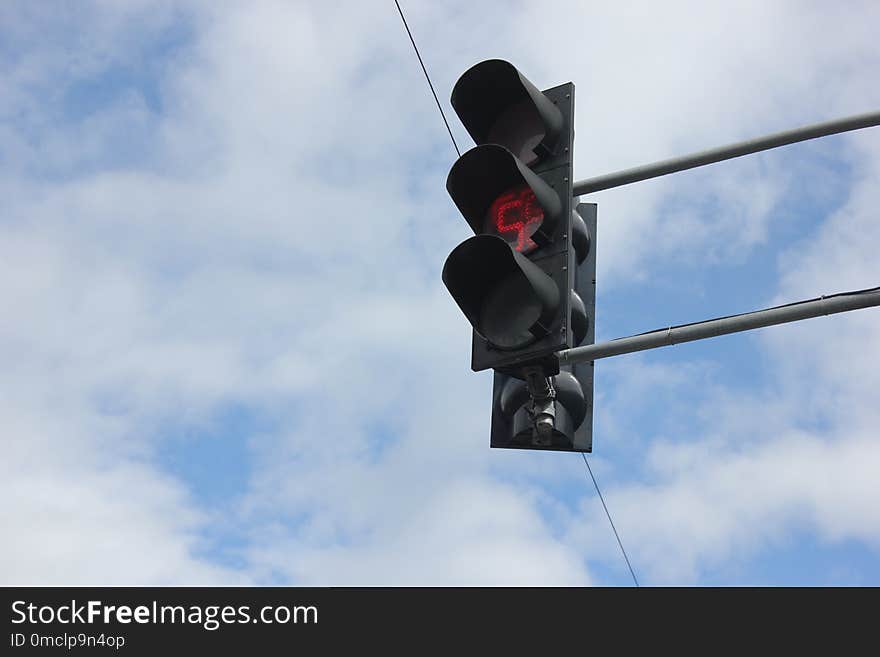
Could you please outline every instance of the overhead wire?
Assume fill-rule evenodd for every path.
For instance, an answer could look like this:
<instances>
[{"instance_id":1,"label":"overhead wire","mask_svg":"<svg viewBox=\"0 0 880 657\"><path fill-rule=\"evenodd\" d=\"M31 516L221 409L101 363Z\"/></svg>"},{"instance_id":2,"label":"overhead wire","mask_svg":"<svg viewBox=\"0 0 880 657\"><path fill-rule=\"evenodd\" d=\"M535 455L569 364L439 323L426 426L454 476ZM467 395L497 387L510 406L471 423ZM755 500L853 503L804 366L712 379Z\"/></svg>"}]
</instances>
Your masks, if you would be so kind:
<instances>
[{"instance_id":1,"label":"overhead wire","mask_svg":"<svg viewBox=\"0 0 880 657\"><path fill-rule=\"evenodd\" d=\"M451 130L444 111L435 91L431 80L415 41L398 0L395 0L395 4L400 15L419 62L423 71L436 104L438 108L451 140L457 154L460 158L461 153Z\"/></svg>"},{"instance_id":2,"label":"overhead wire","mask_svg":"<svg viewBox=\"0 0 880 657\"><path fill-rule=\"evenodd\" d=\"M585 464L590 477L591 478L610 524L634 583L638 589L640 586L632 566L613 521L598 484L587 459L585 453L581 452Z\"/></svg>"},{"instance_id":3,"label":"overhead wire","mask_svg":"<svg viewBox=\"0 0 880 657\"><path fill-rule=\"evenodd\" d=\"M461 153L452 132L444 111L436 93L430 77L398 0L394 1L416 55L423 71L431 92L456 152L460 158ZM584 453L582 453L583 459L600 499L626 563L636 587L640 586L621 540L612 519L597 482Z\"/></svg>"}]
</instances>

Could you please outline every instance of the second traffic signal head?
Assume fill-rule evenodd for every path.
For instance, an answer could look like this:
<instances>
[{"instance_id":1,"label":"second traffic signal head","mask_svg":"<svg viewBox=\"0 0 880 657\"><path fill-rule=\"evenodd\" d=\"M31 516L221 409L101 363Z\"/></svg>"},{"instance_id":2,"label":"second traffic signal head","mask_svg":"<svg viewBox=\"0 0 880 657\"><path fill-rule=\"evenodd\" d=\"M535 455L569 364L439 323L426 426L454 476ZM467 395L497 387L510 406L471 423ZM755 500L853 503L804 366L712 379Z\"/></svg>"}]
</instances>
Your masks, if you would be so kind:
<instances>
[{"instance_id":1,"label":"second traffic signal head","mask_svg":"<svg viewBox=\"0 0 880 657\"><path fill-rule=\"evenodd\" d=\"M555 392L554 408L555 414L553 430L543 435L536 431L527 383L518 376L496 371L494 377L490 445L497 448L540 449L592 452L593 362L561 366L558 373L550 378ZM580 204L572 218L572 240L575 257L574 268L575 274L571 318L573 342L575 346L592 343L594 339L594 326L591 320L595 315L596 227L596 204Z\"/></svg>"}]
</instances>

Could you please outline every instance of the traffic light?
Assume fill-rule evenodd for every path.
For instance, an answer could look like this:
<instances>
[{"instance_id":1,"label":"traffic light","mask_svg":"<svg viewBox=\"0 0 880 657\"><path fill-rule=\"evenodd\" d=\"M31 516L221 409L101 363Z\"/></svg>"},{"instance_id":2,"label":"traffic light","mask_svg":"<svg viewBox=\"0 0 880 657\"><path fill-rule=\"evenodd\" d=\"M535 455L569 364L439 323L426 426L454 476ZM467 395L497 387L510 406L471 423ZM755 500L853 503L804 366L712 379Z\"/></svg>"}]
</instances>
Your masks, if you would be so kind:
<instances>
[{"instance_id":1,"label":"traffic light","mask_svg":"<svg viewBox=\"0 0 880 657\"><path fill-rule=\"evenodd\" d=\"M592 452L592 424L594 368L592 362L561 366L559 373L549 378L555 390L556 401L553 433L545 437L535 428L536 415L534 405L530 400L527 376L519 377L497 371L494 375L490 446L495 447L545 449ZM596 253L595 246L597 205L593 204L578 204L574 218L573 234L575 238L574 301L579 307L572 312L573 330L573 346L594 343L595 291Z\"/></svg>"},{"instance_id":2,"label":"traffic light","mask_svg":"<svg viewBox=\"0 0 880 657\"><path fill-rule=\"evenodd\" d=\"M581 206L588 221L572 208L572 179L574 84L568 83L541 92L512 65L502 60L489 60L473 66L455 83L451 103L477 145L458 159L447 177L447 190L475 235L452 250L443 268L443 281L473 328L472 370L495 369L491 446L591 451L592 365L560 368L555 352L593 340L595 257L595 206Z\"/></svg>"}]
</instances>

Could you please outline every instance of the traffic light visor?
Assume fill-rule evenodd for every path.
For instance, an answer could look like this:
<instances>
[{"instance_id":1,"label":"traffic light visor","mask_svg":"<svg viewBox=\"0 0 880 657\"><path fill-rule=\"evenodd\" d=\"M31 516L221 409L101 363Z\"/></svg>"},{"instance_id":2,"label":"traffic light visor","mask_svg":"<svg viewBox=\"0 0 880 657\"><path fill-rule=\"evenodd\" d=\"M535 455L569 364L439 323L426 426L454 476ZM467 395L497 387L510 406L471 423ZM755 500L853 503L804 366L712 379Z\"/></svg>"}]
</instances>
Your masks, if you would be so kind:
<instances>
[{"instance_id":1,"label":"traffic light visor","mask_svg":"<svg viewBox=\"0 0 880 657\"><path fill-rule=\"evenodd\" d=\"M442 276L445 284L476 332L498 349L505 350L521 349L548 333L548 327L560 304L559 288L552 278L525 257L513 250L506 241L494 235L478 235L467 240L454 249L445 263Z\"/></svg>"},{"instance_id":2,"label":"traffic light visor","mask_svg":"<svg viewBox=\"0 0 880 657\"><path fill-rule=\"evenodd\" d=\"M477 145L493 143L504 146L524 163L531 166L555 150L564 122L562 114L554 104L512 65L506 61L494 59L479 63L464 73L457 82L452 92L451 103Z\"/></svg>"},{"instance_id":3,"label":"traffic light visor","mask_svg":"<svg viewBox=\"0 0 880 657\"><path fill-rule=\"evenodd\" d=\"M526 253L533 249L532 243L543 246L551 241L562 214L562 201L555 190L504 147L492 143L473 148L460 157L453 166L447 178L447 190L464 217L476 234L486 233L498 235L515 246L522 241L522 246L516 250Z\"/></svg>"}]
</instances>

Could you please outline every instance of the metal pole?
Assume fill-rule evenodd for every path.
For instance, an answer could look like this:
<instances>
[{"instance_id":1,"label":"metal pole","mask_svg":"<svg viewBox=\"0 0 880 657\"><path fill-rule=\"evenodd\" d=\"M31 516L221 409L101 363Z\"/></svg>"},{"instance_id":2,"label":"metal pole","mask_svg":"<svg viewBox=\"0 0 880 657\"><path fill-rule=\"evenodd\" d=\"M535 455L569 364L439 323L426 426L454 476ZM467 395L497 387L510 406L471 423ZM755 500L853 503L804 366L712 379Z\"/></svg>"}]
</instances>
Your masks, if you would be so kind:
<instances>
[{"instance_id":1,"label":"metal pole","mask_svg":"<svg viewBox=\"0 0 880 657\"><path fill-rule=\"evenodd\" d=\"M612 188L753 153L798 142L848 131L880 125L880 111L863 114L807 126L684 156L653 163L575 182L573 186L573 195L575 196Z\"/></svg>"},{"instance_id":2,"label":"metal pole","mask_svg":"<svg viewBox=\"0 0 880 657\"><path fill-rule=\"evenodd\" d=\"M826 315L880 305L880 287L859 291L842 293L794 303L758 311L657 330L638 335L616 339L611 341L564 350L557 353L560 364L576 364L628 353L697 340Z\"/></svg>"}]
</instances>

